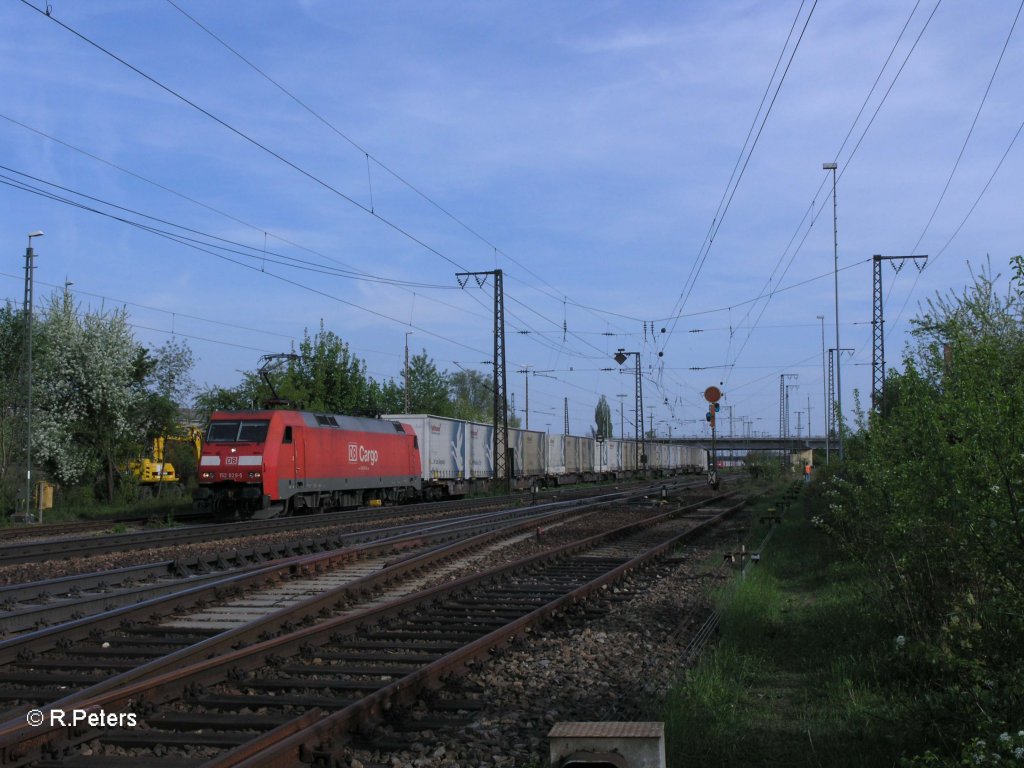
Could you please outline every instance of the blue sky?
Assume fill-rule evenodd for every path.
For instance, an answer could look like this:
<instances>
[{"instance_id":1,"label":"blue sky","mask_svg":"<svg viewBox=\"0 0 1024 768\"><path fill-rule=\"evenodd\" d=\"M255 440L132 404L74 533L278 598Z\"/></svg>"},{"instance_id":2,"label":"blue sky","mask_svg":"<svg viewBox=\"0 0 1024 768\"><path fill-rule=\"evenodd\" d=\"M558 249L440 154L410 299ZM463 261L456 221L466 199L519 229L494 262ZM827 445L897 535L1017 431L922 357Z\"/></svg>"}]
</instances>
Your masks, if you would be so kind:
<instances>
[{"instance_id":1,"label":"blue sky","mask_svg":"<svg viewBox=\"0 0 1024 768\"><path fill-rule=\"evenodd\" d=\"M282 352L321 322L348 342L376 379L400 377L406 333L413 353L425 350L443 370L488 369L492 353L491 286L459 286L455 272L504 270L508 389L522 418L529 367L530 427L560 431L567 397L572 432L588 432L599 395L609 398L618 430L620 401L631 435L633 378L611 359L618 347L641 353L647 424L662 434L703 431L703 389L721 383L736 431L778 432L779 375L795 374L790 428L822 432L822 342L835 347L831 175L821 163L837 161L840 345L856 350L843 364L843 407L849 416L856 388L866 402L871 382L871 255L929 254L926 270L884 268L887 365L897 367L918 301L965 285L988 257L997 273L1020 251L1024 52L1018 2L907 1L390 3L110 0L71 3L11 0L0 7L0 181L0 296L21 302L26 233L37 230L36 301L69 283L82 308L126 307L140 343L159 347L175 334L196 354L196 384L231 386L266 353ZM26 184L195 241L196 247L16 187Z\"/></svg>"}]
</instances>

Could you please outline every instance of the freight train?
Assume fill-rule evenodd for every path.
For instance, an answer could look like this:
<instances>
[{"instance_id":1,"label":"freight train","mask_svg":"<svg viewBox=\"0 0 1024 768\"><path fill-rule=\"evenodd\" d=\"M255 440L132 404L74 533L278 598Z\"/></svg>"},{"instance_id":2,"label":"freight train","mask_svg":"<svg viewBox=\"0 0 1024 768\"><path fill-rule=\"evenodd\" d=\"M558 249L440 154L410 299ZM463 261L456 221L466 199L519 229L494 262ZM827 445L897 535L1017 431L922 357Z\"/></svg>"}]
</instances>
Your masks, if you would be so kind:
<instances>
[{"instance_id":1,"label":"freight train","mask_svg":"<svg viewBox=\"0 0 1024 768\"><path fill-rule=\"evenodd\" d=\"M265 517L322 510L459 497L490 490L494 471L492 425L427 415L396 414L374 419L290 410L214 412L205 435L193 503L197 509L238 516ZM639 473L634 441L547 434L531 430L509 429L507 464L512 487L518 489L622 478ZM702 471L706 464L706 450L648 441L646 471L652 475Z\"/></svg>"}]
</instances>

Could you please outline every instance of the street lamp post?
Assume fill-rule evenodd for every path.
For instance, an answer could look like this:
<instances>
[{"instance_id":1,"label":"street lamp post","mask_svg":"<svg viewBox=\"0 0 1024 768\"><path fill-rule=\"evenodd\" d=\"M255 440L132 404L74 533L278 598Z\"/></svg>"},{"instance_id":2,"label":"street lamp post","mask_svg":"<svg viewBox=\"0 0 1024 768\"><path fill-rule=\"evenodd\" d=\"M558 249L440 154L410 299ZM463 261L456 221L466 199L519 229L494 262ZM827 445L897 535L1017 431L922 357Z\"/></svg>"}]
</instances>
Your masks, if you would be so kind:
<instances>
[{"instance_id":1,"label":"street lamp post","mask_svg":"<svg viewBox=\"0 0 1024 768\"><path fill-rule=\"evenodd\" d=\"M834 260L834 276L836 349L841 349L839 322L838 266L837 220L836 180L837 162L823 163L823 170L831 170L833 180ZM841 397L841 366L838 354L835 361L836 385L836 400L838 440L838 457L841 463L844 458L844 448Z\"/></svg>"},{"instance_id":2,"label":"street lamp post","mask_svg":"<svg viewBox=\"0 0 1024 768\"><path fill-rule=\"evenodd\" d=\"M32 506L32 480L31 476L32 456L32 332L34 254L32 246L32 238L44 236L43 231L36 231L28 234L28 244L25 256L25 283L24 308L26 315L27 398L26 417L26 482L25 489L26 519L32 519L33 515Z\"/></svg>"}]
</instances>

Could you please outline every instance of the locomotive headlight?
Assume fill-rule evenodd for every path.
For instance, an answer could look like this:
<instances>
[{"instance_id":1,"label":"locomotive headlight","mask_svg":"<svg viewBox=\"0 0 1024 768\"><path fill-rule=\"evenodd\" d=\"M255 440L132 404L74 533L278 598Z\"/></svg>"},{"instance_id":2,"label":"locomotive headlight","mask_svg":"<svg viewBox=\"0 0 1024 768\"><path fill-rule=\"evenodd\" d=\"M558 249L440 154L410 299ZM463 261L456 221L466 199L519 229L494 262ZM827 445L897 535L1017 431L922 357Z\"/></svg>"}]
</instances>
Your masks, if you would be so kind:
<instances>
[{"instance_id":1,"label":"locomotive headlight","mask_svg":"<svg viewBox=\"0 0 1024 768\"><path fill-rule=\"evenodd\" d=\"M253 472L249 472L249 478L252 479L260 479L261 477L261 472L257 471Z\"/></svg>"},{"instance_id":2,"label":"locomotive headlight","mask_svg":"<svg viewBox=\"0 0 1024 768\"><path fill-rule=\"evenodd\" d=\"M214 479L214 473L212 472L202 472L200 475L201 479L207 480L211 480Z\"/></svg>"}]
</instances>

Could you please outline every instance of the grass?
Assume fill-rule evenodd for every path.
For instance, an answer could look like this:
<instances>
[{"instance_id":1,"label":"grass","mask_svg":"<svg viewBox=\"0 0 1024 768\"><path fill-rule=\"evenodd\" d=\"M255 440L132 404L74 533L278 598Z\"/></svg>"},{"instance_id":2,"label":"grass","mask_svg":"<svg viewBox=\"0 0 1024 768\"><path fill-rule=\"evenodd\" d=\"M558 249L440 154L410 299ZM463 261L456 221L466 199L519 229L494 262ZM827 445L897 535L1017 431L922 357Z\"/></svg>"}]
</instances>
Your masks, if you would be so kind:
<instances>
[{"instance_id":1,"label":"grass","mask_svg":"<svg viewBox=\"0 0 1024 768\"><path fill-rule=\"evenodd\" d=\"M59 523L92 520L108 520L115 521L121 518L148 515L155 519L164 520L172 519L175 514L191 509L191 501L187 496L175 498L153 498L121 501L109 504L95 500L90 494L80 493L57 501L54 507L43 511L43 523ZM13 524L8 515L0 514L0 528Z\"/></svg>"},{"instance_id":2,"label":"grass","mask_svg":"<svg viewBox=\"0 0 1024 768\"><path fill-rule=\"evenodd\" d=\"M669 766L889 766L898 764L901 753L918 745L906 744L911 735L898 724L909 708L886 678L886 660L893 644L890 632L863 597L871 592L870 585L855 566L840 559L798 503L788 514L754 568L718 594L715 600L721 617L720 639L672 692L664 710Z\"/></svg>"}]
</instances>

